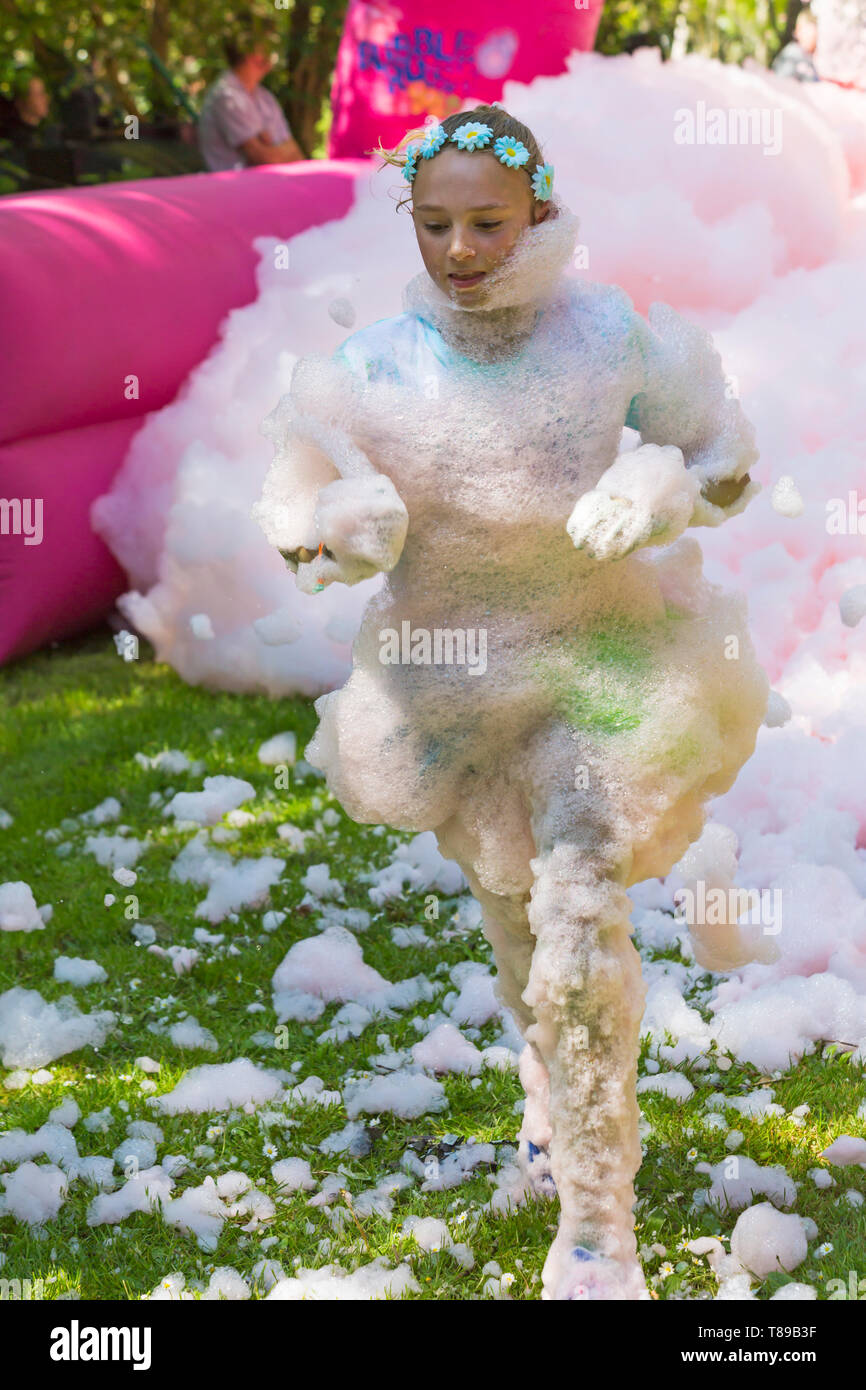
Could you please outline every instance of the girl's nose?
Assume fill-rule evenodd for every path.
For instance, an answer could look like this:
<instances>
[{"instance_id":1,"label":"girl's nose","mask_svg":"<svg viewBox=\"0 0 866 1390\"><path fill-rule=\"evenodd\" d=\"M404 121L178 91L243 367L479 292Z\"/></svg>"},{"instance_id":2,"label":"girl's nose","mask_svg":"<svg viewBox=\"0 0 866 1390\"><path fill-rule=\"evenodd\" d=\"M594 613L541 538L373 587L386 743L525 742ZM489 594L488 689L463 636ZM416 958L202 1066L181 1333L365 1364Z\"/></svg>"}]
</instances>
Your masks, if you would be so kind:
<instances>
[{"instance_id":1,"label":"girl's nose","mask_svg":"<svg viewBox=\"0 0 866 1390\"><path fill-rule=\"evenodd\" d=\"M450 254L453 259L457 260L461 260L474 257L475 253L474 249L470 246L459 231L455 231L452 240L450 248Z\"/></svg>"}]
</instances>

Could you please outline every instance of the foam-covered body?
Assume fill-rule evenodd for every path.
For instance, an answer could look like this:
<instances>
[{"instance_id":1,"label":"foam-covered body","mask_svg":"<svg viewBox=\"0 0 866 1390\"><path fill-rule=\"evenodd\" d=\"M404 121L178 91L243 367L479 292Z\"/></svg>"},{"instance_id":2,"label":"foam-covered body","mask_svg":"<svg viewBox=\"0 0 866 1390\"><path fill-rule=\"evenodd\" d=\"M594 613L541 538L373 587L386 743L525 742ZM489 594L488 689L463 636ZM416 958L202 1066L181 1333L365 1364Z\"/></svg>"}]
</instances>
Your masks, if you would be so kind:
<instances>
[{"instance_id":1,"label":"foam-covered body","mask_svg":"<svg viewBox=\"0 0 866 1390\"><path fill-rule=\"evenodd\" d=\"M577 283L562 273L576 241L576 220L560 205L557 216L527 231L484 312L454 308L423 275L408 286L405 313L354 334L332 359L304 358L269 427L278 451L256 514L273 545L316 557L298 565L299 588L366 578L375 553L387 578L366 609L347 685L315 702L321 724L307 754L354 819L436 832L443 853L459 862L484 910L485 930L495 949L500 993L530 1043L521 1071L529 1093L521 1144L528 1177L544 1188L548 1162L562 1202L561 1228L545 1269L546 1297L645 1297L632 1227L633 1178L640 1161L634 1077L645 987L630 934L627 885L669 871L702 829L706 798L726 791L753 750L769 688L747 636L744 601L704 581L698 543L680 535L686 524L717 525L758 491L750 483L726 512L703 499L699 485L743 478L756 457L750 428L727 390L709 336L657 305L648 326L618 289ZM625 424L642 435L643 446L621 452Z\"/></svg>"}]
</instances>

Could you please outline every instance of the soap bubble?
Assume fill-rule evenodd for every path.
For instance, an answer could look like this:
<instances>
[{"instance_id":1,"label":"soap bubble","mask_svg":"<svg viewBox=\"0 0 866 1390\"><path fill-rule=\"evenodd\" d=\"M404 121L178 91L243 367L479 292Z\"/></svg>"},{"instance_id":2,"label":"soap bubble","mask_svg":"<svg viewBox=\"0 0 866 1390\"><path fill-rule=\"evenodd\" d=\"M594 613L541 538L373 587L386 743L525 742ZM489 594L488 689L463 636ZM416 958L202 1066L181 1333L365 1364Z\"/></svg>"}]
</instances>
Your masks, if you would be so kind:
<instances>
[{"instance_id":1,"label":"soap bubble","mask_svg":"<svg viewBox=\"0 0 866 1390\"><path fill-rule=\"evenodd\" d=\"M802 514L804 507L803 500L792 477L785 475L778 479L772 491L771 502L775 511L784 516L794 518Z\"/></svg>"},{"instance_id":2,"label":"soap bubble","mask_svg":"<svg viewBox=\"0 0 866 1390\"><path fill-rule=\"evenodd\" d=\"M328 307L328 313L332 320L339 325L348 328L353 327L356 320L356 310L350 299L343 297L338 297L331 301Z\"/></svg>"}]
</instances>

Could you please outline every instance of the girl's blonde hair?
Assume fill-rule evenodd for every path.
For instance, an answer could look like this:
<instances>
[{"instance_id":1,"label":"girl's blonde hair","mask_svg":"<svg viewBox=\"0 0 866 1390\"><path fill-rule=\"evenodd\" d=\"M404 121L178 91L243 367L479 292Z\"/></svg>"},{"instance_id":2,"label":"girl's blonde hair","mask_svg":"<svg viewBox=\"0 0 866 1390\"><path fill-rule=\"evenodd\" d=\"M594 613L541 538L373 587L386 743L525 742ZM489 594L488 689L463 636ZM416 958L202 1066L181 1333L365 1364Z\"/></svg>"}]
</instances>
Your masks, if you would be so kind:
<instances>
[{"instance_id":1,"label":"girl's blonde hair","mask_svg":"<svg viewBox=\"0 0 866 1390\"><path fill-rule=\"evenodd\" d=\"M480 105L470 110L458 112L443 119L440 123L449 138L462 125L468 122L483 123L490 127L493 133L488 150L497 138L503 136L519 140L528 149L530 157L522 167L531 191L531 178L537 165L543 165L545 161L539 144L531 130L499 105ZM406 132L396 147L387 150L380 141L375 149L368 151L368 155L378 155L383 161L379 168L391 165L402 169L407 161L407 146L422 139L427 132L426 127L418 127ZM398 209L412 201L412 186L408 183L397 204ZM535 199L533 195L533 221L535 214Z\"/></svg>"}]
</instances>

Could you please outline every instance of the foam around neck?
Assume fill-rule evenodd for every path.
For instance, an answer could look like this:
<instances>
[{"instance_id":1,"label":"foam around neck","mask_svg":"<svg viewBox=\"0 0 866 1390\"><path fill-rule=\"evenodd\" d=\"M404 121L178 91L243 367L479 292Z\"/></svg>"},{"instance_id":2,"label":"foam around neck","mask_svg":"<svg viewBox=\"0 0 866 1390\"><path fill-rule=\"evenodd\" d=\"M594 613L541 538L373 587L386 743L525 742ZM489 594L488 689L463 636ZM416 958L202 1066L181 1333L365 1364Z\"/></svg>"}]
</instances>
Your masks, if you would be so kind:
<instances>
[{"instance_id":1,"label":"foam around neck","mask_svg":"<svg viewBox=\"0 0 866 1390\"><path fill-rule=\"evenodd\" d=\"M488 276L484 303L474 306L462 305L440 290L425 271L413 278L404 290L403 304L405 311L416 313L428 319L454 349L479 361L494 361L515 355L535 324L538 312L552 297L567 266L572 260L577 242L579 220L561 203L554 201L552 214L543 221L525 229L512 251L502 264Z\"/></svg>"}]
</instances>

